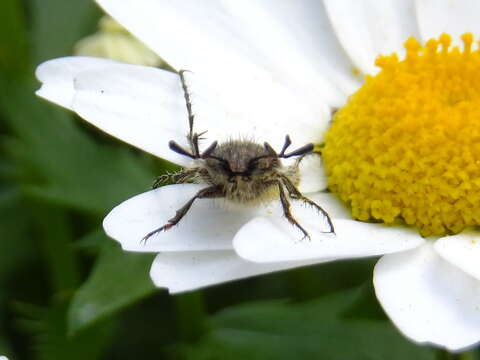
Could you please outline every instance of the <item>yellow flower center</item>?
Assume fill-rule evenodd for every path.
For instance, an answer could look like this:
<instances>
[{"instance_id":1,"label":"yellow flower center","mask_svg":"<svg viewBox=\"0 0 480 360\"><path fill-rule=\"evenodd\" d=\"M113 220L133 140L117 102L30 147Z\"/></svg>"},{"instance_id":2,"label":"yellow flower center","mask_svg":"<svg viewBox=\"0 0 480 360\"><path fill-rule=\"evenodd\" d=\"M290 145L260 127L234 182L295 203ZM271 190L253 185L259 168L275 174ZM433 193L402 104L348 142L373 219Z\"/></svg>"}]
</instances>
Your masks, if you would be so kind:
<instances>
[{"instance_id":1,"label":"yellow flower center","mask_svg":"<svg viewBox=\"0 0 480 360\"><path fill-rule=\"evenodd\" d=\"M377 76L367 76L365 85L349 98L347 105L335 114L332 125L326 134L322 153L328 177L329 190L336 193L351 206L353 218L365 221L370 220L392 223L399 219L418 228L423 236L457 233L469 226L480 225L480 52L471 50L473 35L468 33L463 35L464 50L451 46L451 37L445 33L437 40L429 40L423 48L413 37L405 42L406 58L400 62L396 54L379 57L375 64L382 69Z\"/></svg>"}]
</instances>

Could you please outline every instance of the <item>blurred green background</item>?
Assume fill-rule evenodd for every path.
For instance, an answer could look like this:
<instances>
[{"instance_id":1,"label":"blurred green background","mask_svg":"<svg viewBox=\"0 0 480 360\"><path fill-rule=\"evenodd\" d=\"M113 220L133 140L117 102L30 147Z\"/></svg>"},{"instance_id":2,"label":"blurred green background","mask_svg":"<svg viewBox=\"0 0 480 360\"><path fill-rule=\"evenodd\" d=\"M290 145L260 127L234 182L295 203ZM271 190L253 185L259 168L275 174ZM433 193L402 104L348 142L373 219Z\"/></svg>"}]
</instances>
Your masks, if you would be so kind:
<instances>
[{"instance_id":1,"label":"blurred green background","mask_svg":"<svg viewBox=\"0 0 480 360\"><path fill-rule=\"evenodd\" d=\"M375 259L341 262L243 280L184 295L171 296L164 290L154 288L147 274L154 255L123 253L117 244L102 233L101 222L106 213L116 204L149 188L154 178L173 166L104 135L69 112L36 97L33 92L40 86L34 76L35 67L42 61L72 54L74 43L95 31L101 13L91 0L1 0L0 5L0 320L0 354L12 359L246 359L433 359L454 357L443 352L409 343L387 320L375 298L371 284L371 275ZM474 360L477 355L471 352L455 356Z\"/></svg>"}]
</instances>

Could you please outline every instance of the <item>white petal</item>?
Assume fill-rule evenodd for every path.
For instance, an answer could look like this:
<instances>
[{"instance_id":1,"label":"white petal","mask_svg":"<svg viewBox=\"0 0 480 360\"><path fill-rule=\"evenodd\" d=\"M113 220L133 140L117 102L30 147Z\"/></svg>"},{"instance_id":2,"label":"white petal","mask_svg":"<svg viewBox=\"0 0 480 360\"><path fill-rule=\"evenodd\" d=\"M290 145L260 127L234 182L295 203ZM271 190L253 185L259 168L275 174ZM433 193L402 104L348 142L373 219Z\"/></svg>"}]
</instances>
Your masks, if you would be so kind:
<instances>
[{"instance_id":1,"label":"white petal","mask_svg":"<svg viewBox=\"0 0 480 360\"><path fill-rule=\"evenodd\" d=\"M243 137L253 139L262 144L266 141L276 149L281 149L286 135L290 135L292 142L291 149L302 146L309 142L320 143L326 130L330 125L331 111L326 104L319 102L312 104L306 103L304 98L277 83L264 78L253 79L249 78L230 83L225 88L219 87L217 82L212 82L205 74L197 73L186 73L189 90L192 94L192 105L195 116L196 130L200 131L209 130L205 136L210 140L223 141L227 139Z\"/></svg>"},{"instance_id":2,"label":"white petal","mask_svg":"<svg viewBox=\"0 0 480 360\"><path fill-rule=\"evenodd\" d=\"M379 71L374 64L375 59L379 54L388 55L395 51L400 55L404 53L402 44L410 36L418 36L418 31L415 19L415 12L413 0L365 0L361 1L353 0L325 0L326 9L333 26L342 44L352 60L361 71L368 74L373 74Z\"/></svg>"},{"instance_id":3,"label":"white petal","mask_svg":"<svg viewBox=\"0 0 480 360\"><path fill-rule=\"evenodd\" d=\"M80 73L87 70L97 69L101 69L113 64L119 64L111 60L89 57L65 57L44 62L37 67L36 72L36 77L42 84L41 88L35 94L64 107L71 109L72 102L74 94L74 78Z\"/></svg>"},{"instance_id":4,"label":"white petal","mask_svg":"<svg viewBox=\"0 0 480 360\"><path fill-rule=\"evenodd\" d=\"M146 151L175 163L185 165L189 163L188 159L168 149L169 140L174 140L187 148L186 135L188 131L188 118L179 78L177 74L158 69L140 66L123 64L113 66L97 71L82 72L75 80L75 95L73 107L76 112L85 119L106 132ZM209 131L204 137L209 141L223 141L232 137L247 137L256 139L261 143L266 141L276 148L281 148L286 134L290 134L293 142L292 146L300 146L312 141L319 142L328 124L330 113L326 105L318 104L313 111L301 106L301 99L292 99L293 95L282 88L275 88L263 83L241 84L231 90L232 94L223 102L217 91L208 86L207 80L195 74L186 73L187 80L195 117L194 130L198 132ZM249 85L264 93L276 94L271 100L284 99L283 106L265 106L266 99L249 94ZM238 107L237 98L245 100L251 107Z\"/></svg>"},{"instance_id":5,"label":"white petal","mask_svg":"<svg viewBox=\"0 0 480 360\"><path fill-rule=\"evenodd\" d=\"M444 260L436 254L431 243L428 243L417 249L397 254L386 255L380 259L375 268L374 275L374 284L377 296L384 309L393 322L405 336L418 343L429 343L444 347L452 351L458 351L477 343L480 339L480 282Z\"/></svg>"},{"instance_id":6,"label":"white petal","mask_svg":"<svg viewBox=\"0 0 480 360\"><path fill-rule=\"evenodd\" d=\"M291 1L279 2L275 0L264 0L252 2L246 2L231 0L226 2L233 16L241 20L243 30L252 44L263 53L262 57L270 60L269 70L277 72L295 88L309 89L308 94L315 97L318 101L319 97L325 99L330 105L339 107L344 104L346 97L355 91L360 85L360 80L351 71L352 65L337 39L331 27L323 4L316 0Z\"/></svg>"},{"instance_id":7,"label":"white petal","mask_svg":"<svg viewBox=\"0 0 480 360\"><path fill-rule=\"evenodd\" d=\"M111 66L100 71L91 71L83 72L75 77L75 95L72 107L80 116L104 131L118 138L150 153L178 164L189 164L189 159L170 150L168 146L169 140L174 140L186 147L186 135L188 131L188 118L178 75L170 72L154 68L134 65L121 64Z\"/></svg>"},{"instance_id":8,"label":"white petal","mask_svg":"<svg viewBox=\"0 0 480 360\"><path fill-rule=\"evenodd\" d=\"M136 1L126 0L120 2L112 0L97 0L99 4L120 23L177 69L187 69L212 75L229 67L231 75L264 72L257 66L263 62L256 50L247 43L239 22L220 1L213 0L200 4L194 1L175 2L159 0L149 0L143 1L141 6L137 6Z\"/></svg>"},{"instance_id":9,"label":"white petal","mask_svg":"<svg viewBox=\"0 0 480 360\"><path fill-rule=\"evenodd\" d=\"M85 58L65 58L48 62L38 68L39 77L46 82L38 94L73 109L82 117L105 132L155 155L181 165L186 165L190 163L189 159L170 150L168 146L169 140L174 140L187 148L186 136L188 127L188 119L182 91L178 75L160 69L138 66ZM266 141L276 148L281 148L286 134L290 134L293 141L292 146L301 146L308 142L314 141L319 142L327 126L330 114L327 106L319 103L313 112L301 105L301 100L292 99L291 94L282 88L272 89L266 84L262 84L262 92L278 93L272 101L280 98L285 99L283 108L272 104L270 108L263 106L263 99L250 93L250 98L262 106L240 107L233 103L219 101L218 91L211 88L206 80L187 73L192 97L193 109L196 114L194 130L199 132L208 130L207 141L219 140L220 142L232 137L249 137L262 143ZM240 84L238 89L243 89L243 95L232 90L230 99L245 98L249 90ZM82 71L75 73L74 68L79 64ZM256 82L252 86L259 90L261 85Z\"/></svg>"},{"instance_id":10,"label":"white petal","mask_svg":"<svg viewBox=\"0 0 480 360\"><path fill-rule=\"evenodd\" d=\"M325 190L327 186L327 179L325 171L323 167L322 161L320 156L314 154L307 156L301 161L299 169L301 177L300 179L300 183L298 187L301 192L306 193L310 193Z\"/></svg>"},{"instance_id":11,"label":"white petal","mask_svg":"<svg viewBox=\"0 0 480 360\"><path fill-rule=\"evenodd\" d=\"M162 0L154 0L144 1L140 7L133 1L97 0L102 7L169 63L178 69L184 68L208 75L216 82L226 84L235 83L235 79L265 77L269 77L286 86L293 86L296 91L304 95L311 94L333 105L343 103L345 89L350 90L356 86L353 76L342 71L345 64L348 64L326 23L321 6L314 1L304 2L298 5L288 4L281 6L274 2L249 3L245 6L231 1L210 1L201 3L194 1L173 2ZM342 66L342 70L337 70L334 65ZM306 74L298 74L299 70Z\"/></svg>"},{"instance_id":12,"label":"white petal","mask_svg":"<svg viewBox=\"0 0 480 360\"><path fill-rule=\"evenodd\" d=\"M188 123L188 118L178 75L173 73L158 69L121 63L103 59L83 57L70 57L52 60L44 63L37 68L37 77L44 83L37 94L51 101L76 111L83 118L104 131L118 138L153 154L178 164L185 165L191 163L188 159L168 149L168 142L173 139L185 146Z\"/></svg>"},{"instance_id":13,"label":"white petal","mask_svg":"<svg viewBox=\"0 0 480 360\"><path fill-rule=\"evenodd\" d=\"M480 237L477 231L464 231L463 233L453 236L444 237L436 241L435 245L435 249L440 256L451 263L477 279L480 280Z\"/></svg>"},{"instance_id":14,"label":"white petal","mask_svg":"<svg viewBox=\"0 0 480 360\"><path fill-rule=\"evenodd\" d=\"M344 203L339 200L337 196L331 193L325 192L319 192L315 193L308 194L309 198L314 201L318 204L321 205L324 210L326 210L332 219L345 219L351 220L351 213L348 207ZM311 208L306 207L295 201L294 201L292 205L292 211L298 211L295 209L299 209L300 213L308 213L312 215L310 212ZM283 216L283 212L281 212L280 205L278 201L276 205L277 206L276 211Z\"/></svg>"},{"instance_id":15,"label":"white petal","mask_svg":"<svg viewBox=\"0 0 480 360\"><path fill-rule=\"evenodd\" d=\"M158 254L152 265L150 276L157 287L167 288L170 293L176 293L195 290L204 287L267 273L289 269L297 267L310 265L315 262L286 262L274 264L258 264L249 262L240 258L232 251L202 251L198 252L171 252Z\"/></svg>"},{"instance_id":16,"label":"white petal","mask_svg":"<svg viewBox=\"0 0 480 360\"><path fill-rule=\"evenodd\" d=\"M279 207L272 211L271 216L256 217L240 229L234 239L234 248L240 256L251 261L260 262L268 262L331 258L352 258L378 255L410 249L420 245L425 241L413 230L402 227L392 227L349 220L349 215L334 196L325 194L319 196L315 194L310 197L329 213L337 234L321 233L329 228L325 226L325 218L309 206L303 206L298 201L292 204L291 213L311 236L311 240L302 239L302 233L288 222L282 215Z\"/></svg>"},{"instance_id":17,"label":"white petal","mask_svg":"<svg viewBox=\"0 0 480 360\"><path fill-rule=\"evenodd\" d=\"M163 225L199 190L206 185L186 184L166 186L138 195L122 203L113 209L104 220L103 226L107 234L119 242L125 250L154 252L161 251L217 250L222 249L231 249L233 236L243 224L256 214L255 209L231 209L227 211L211 199L200 199L196 200L189 211L178 225L165 232L158 233L149 238L145 244L141 243L142 238L148 233Z\"/></svg>"},{"instance_id":18,"label":"white petal","mask_svg":"<svg viewBox=\"0 0 480 360\"><path fill-rule=\"evenodd\" d=\"M475 35L477 40L480 35L480 23L478 19L480 12L480 2L476 0L416 0L418 23L422 39L426 41L432 38L436 38L443 33L446 32L452 35L453 44L457 45L462 44L459 36L466 32L471 32Z\"/></svg>"}]
</instances>

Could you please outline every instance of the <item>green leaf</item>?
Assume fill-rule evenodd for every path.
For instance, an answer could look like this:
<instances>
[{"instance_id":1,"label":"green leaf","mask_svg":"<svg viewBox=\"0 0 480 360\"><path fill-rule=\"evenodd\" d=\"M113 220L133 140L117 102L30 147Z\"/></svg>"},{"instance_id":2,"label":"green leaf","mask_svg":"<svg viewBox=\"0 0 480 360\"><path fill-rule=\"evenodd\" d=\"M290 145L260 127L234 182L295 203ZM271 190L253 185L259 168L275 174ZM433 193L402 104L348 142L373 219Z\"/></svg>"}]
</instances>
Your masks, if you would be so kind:
<instances>
[{"instance_id":1,"label":"green leaf","mask_svg":"<svg viewBox=\"0 0 480 360\"><path fill-rule=\"evenodd\" d=\"M434 358L434 353L431 349L415 345L406 340L388 321L346 318L342 316L349 308L358 296L358 291L349 290L324 297L311 302L300 304L293 304L286 301L268 301L232 307L219 313L211 319L211 330L198 344L185 347L184 356L188 359L227 359L231 360L248 358L249 360L262 359L326 359L330 360L381 359L401 360L408 359L425 360Z\"/></svg>"},{"instance_id":2,"label":"green leaf","mask_svg":"<svg viewBox=\"0 0 480 360\"><path fill-rule=\"evenodd\" d=\"M2 0L0 3L0 71L4 71L9 73L14 76L22 75L28 67L28 52L26 31L24 11L20 0Z\"/></svg>"},{"instance_id":3,"label":"green leaf","mask_svg":"<svg viewBox=\"0 0 480 360\"><path fill-rule=\"evenodd\" d=\"M73 234L72 223L70 218L66 212L56 207L43 203L37 203L30 206L35 227L35 237L40 245L41 255L43 255L45 266L48 275L51 288L56 292L69 292L76 288L80 281L80 270L77 257L72 246Z\"/></svg>"},{"instance_id":4,"label":"green leaf","mask_svg":"<svg viewBox=\"0 0 480 360\"><path fill-rule=\"evenodd\" d=\"M24 303L16 303L16 309L19 316L17 322L24 331L33 335L35 358L42 360L86 360L84 359L93 360L100 358L105 347L108 344L111 337L112 327L110 323L103 323L84 332L71 336L67 335L65 319L68 307L68 301L63 301L47 307L42 307Z\"/></svg>"},{"instance_id":5,"label":"green leaf","mask_svg":"<svg viewBox=\"0 0 480 360\"><path fill-rule=\"evenodd\" d=\"M75 242L74 247L79 250L85 251L91 253L99 253L105 243L107 238L102 228L98 228L79 239Z\"/></svg>"},{"instance_id":6,"label":"green leaf","mask_svg":"<svg viewBox=\"0 0 480 360\"><path fill-rule=\"evenodd\" d=\"M12 339L4 335L7 334L7 324L10 316L8 304L12 296L12 291L18 284L18 272L25 268L28 263L35 259L36 255L33 246L33 240L28 231L30 229L29 216L24 211L18 191L12 188L2 189L2 183L0 183L0 288L0 335L0 355L10 355L10 359L14 359L12 345L8 342Z\"/></svg>"},{"instance_id":7,"label":"green leaf","mask_svg":"<svg viewBox=\"0 0 480 360\"><path fill-rule=\"evenodd\" d=\"M25 213L18 191L12 188L0 190L0 212L3 216L0 216L0 288L18 268L23 266L34 257L34 251L32 247L32 239L28 232L30 226L28 214Z\"/></svg>"},{"instance_id":8,"label":"green leaf","mask_svg":"<svg viewBox=\"0 0 480 360\"><path fill-rule=\"evenodd\" d=\"M30 3L33 16L32 27L33 60L34 65L52 58L66 56L70 55L76 41L90 33L95 29L98 16L100 12L94 1L88 0L77 0L73 1L57 0L31 0Z\"/></svg>"},{"instance_id":9,"label":"green leaf","mask_svg":"<svg viewBox=\"0 0 480 360\"><path fill-rule=\"evenodd\" d=\"M0 338L0 354L1 354L8 357L9 358L13 358L13 352L10 345L7 343L6 339L2 338Z\"/></svg>"},{"instance_id":10,"label":"green leaf","mask_svg":"<svg viewBox=\"0 0 480 360\"><path fill-rule=\"evenodd\" d=\"M149 276L149 270L155 255L151 254L144 254L126 253L110 239L103 235L105 243L100 256L90 276L74 295L68 315L68 326L71 333L75 333L121 310L142 298L151 294L156 290Z\"/></svg>"}]
</instances>

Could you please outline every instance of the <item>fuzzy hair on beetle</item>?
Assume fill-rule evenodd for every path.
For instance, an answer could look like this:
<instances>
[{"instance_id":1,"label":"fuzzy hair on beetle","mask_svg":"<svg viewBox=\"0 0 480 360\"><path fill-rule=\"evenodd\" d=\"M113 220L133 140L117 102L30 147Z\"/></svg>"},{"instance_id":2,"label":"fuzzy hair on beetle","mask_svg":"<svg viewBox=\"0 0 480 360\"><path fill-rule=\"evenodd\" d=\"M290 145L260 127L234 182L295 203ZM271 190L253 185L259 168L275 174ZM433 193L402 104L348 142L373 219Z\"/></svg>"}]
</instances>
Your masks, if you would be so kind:
<instances>
[{"instance_id":1,"label":"fuzzy hair on beetle","mask_svg":"<svg viewBox=\"0 0 480 360\"><path fill-rule=\"evenodd\" d=\"M186 84L185 75L186 70L180 70L179 74L188 114L189 130L187 137L189 147L188 151L173 140L168 143L170 149L179 154L193 159L195 166L185 168L175 173L162 175L154 181L153 189L166 182L172 182L177 184L193 182L207 185L184 204L168 222L150 232L143 237L142 242L146 242L150 237L163 231L167 231L180 222L197 199L214 199L223 198L233 203L254 206L275 200L280 200L285 218L303 234L303 238L310 238L309 234L295 218L290 210L290 200L300 201L315 208L327 221L329 228L328 233L334 233L334 226L327 212L320 206L302 194L297 187L300 181L299 164L305 156L313 152L314 145L310 143L290 152L286 152L291 144L291 138L287 134L281 152L276 151L266 142L262 145L250 140L243 139L237 140L233 139L220 143L214 141L204 150L200 151L199 142L207 131L200 133L193 132L194 116L189 92ZM292 165L286 166L282 163L282 159L296 158Z\"/></svg>"}]
</instances>

